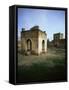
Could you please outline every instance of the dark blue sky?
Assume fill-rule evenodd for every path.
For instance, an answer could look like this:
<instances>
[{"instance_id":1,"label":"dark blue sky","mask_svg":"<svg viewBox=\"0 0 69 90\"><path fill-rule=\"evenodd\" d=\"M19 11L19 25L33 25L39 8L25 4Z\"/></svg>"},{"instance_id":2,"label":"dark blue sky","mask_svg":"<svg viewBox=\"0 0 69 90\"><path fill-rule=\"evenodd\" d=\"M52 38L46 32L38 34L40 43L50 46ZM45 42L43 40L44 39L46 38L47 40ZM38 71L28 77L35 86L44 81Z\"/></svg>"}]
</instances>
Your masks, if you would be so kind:
<instances>
[{"instance_id":1,"label":"dark blue sky","mask_svg":"<svg viewBox=\"0 0 69 90\"><path fill-rule=\"evenodd\" d=\"M35 10L31 9L23 8L18 8L18 37L20 37L20 33L22 28L26 28L24 29L28 30L32 27L36 25L40 26L39 27L42 31L46 31L47 33L47 39L48 37L50 41L51 40L53 39L53 34L56 33L60 32L64 34L65 34L65 12L64 11L56 10L45 10L41 9L43 10L39 9L33 9Z\"/></svg>"}]
</instances>

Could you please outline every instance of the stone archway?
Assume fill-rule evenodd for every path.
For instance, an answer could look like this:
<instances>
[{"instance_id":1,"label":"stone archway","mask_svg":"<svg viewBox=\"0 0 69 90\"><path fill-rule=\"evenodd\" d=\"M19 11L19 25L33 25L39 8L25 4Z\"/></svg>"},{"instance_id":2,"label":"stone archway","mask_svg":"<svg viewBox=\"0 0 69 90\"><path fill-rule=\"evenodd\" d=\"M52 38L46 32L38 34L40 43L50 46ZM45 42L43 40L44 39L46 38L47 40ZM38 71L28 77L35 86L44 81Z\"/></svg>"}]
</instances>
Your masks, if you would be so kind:
<instances>
[{"instance_id":1,"label":"stone archway","mask_svg":"<svg viewBox=\"0 0 69 90\"><path fill-rule=\"evenodd\" d=\"M45 42L46 41L42 40L42 52L45 52Z\"/></svg>"},{"instance_id":2,"label":"stone archway","mask_svg":"<svg viewBox=\"0 0 69 90\"><path fill-rule=\"evenodd\" d=\"M32 49L32 43L30 39L28 39L27 42L27 51L31 51Z\"/></svg>"}]
</instances>

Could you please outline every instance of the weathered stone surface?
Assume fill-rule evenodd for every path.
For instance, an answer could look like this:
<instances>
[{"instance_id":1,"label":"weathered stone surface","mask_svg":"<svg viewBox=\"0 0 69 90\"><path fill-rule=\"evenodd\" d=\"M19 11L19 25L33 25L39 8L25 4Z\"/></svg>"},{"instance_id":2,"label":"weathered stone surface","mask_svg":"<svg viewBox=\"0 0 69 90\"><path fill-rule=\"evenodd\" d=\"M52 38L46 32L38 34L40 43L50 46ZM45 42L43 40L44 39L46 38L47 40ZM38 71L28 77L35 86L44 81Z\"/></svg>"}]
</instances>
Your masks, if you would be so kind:
<instances>
[{"instance_id":1,"label":"weathered stone surface","mask_svg":"<svg viewBox=\"0 0 69 90\"><path fill-rule=\"evenodd\" d=\"M46 52L47 52L47 36L46 32L41 31L39 28L39 26L35 26L31 28L31 29L26 31L26 30L23 31L22 29L21 36L21 48L24 52L25 50L25 53L30 54L37 54L37 55L42 53L43 51L43 53Z\"/></svg>"}]
</instances>

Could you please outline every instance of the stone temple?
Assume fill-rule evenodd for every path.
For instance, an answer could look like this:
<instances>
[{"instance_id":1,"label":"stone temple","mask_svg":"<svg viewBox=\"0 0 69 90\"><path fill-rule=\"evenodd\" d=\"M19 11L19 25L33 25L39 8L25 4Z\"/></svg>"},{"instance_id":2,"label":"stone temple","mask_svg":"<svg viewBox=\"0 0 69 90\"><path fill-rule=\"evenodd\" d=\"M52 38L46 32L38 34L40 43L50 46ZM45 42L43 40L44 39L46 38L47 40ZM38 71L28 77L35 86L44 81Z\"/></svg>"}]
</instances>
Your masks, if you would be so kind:
<instances>
[{"instance_id":1,"label":"stone temple","mask_svg":"<svg viewBox=\"0 0 69 90\"><path fill-rule=\"evenodd\" d=\"M44 53L48 52L47 51L47 36L46 32L39 29L39 26L35 26L33 27L29 30L24 30L26 29L22 28L21 35L21 50L22 50L24 54L33 54L38 55Z\"/></svg>"}]
</instances>

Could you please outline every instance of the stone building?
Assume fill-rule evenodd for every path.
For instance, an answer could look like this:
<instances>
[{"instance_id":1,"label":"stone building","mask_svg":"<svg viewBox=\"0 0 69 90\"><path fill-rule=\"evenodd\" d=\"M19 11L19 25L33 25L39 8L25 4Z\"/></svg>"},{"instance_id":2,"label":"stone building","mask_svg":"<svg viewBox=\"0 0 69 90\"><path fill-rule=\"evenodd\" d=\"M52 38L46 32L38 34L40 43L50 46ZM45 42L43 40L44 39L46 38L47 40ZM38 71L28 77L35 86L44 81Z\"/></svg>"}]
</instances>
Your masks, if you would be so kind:
<instances>
[{"instance_id":1,"label":"stone building","mask_svg":"<svg viewBox=\"0 0 69 90\"><path fill-rule=\"evenodd\" d=\"M53 35L53 39L56 40L63 39L63 33L56 33Z\"/></svg>"},{"instance_id":2,"label":"stone building","mask_svg":"<svg viewBox=\"0 0 69 90\"><path fill-rule=\"evenodd\" d=\"M59 47L64 47L65 45L65 39L63 37L63 33L57 33L53 35L53 40L54 46Z\"/></svg>"},{"instance_id":3,"label":"stone building","mask_svg":"<svg viewBox=\"0 0 69 90\"><path fill-rule=\"evenodd\" d=\"M23 28L21 32L21 47L22 51L26 54L34 54L39 55L39 54L47 52L47 35L45 31L41 31L39 28L39 26L35 26L30 29L31 30L26 30Z\"/></svg>"}]
</instances>

